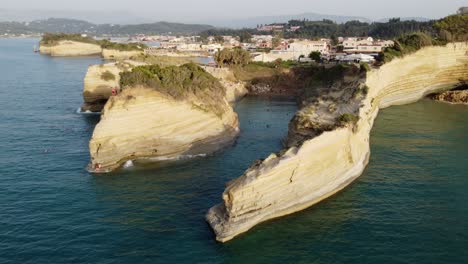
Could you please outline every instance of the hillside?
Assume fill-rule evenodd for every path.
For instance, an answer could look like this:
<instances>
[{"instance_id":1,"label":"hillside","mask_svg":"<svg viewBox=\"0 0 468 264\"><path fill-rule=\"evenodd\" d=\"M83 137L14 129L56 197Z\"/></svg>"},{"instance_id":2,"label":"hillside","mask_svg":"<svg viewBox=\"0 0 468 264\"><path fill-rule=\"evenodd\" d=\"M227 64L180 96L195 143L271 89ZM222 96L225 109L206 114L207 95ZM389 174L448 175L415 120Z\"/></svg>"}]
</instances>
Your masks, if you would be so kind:
<instances>
[{"instance_id":1,"label":"hillside","mask_svg":"<svg viewBox=\"0 0 468 264\"><path fill-rule=\"evenodd\" d=\"M169 22L160 22L143 24L127 25L101 24L95 24L81 20L58 18L50 18L45 20L37 20L30 22L0 22L0 35L9 34L38 34L46 32L57 33L87 33L93 35L113 35L117 36L122 35L124 36L138 34L161 34L165 33L182 34L191 34L215 28L209 25L173 23Z\"/></svg>"}]
</instances>

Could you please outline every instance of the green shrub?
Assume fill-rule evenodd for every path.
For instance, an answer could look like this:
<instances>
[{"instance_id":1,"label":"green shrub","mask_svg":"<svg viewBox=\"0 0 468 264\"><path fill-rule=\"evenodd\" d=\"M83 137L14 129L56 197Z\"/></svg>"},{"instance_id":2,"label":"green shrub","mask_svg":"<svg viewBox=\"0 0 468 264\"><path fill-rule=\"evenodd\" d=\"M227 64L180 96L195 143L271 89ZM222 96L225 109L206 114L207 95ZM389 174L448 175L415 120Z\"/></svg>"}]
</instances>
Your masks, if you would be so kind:
<instances>
[{"instance_id":1,"label":"green shrub","mask_svg":"<svg viewBox=\"0 0 468 264\"><path fill-rule=\"evenodd\" d=\"M46 46L53 46L57 45L60 41L66 40L80 42L94 44L99 45L98 41L90 37L84 37L80 34L75 34L55 33L44 33L41 40L40 44Z\"/></svg>"},{"instance_id":2,"label":"green shrub","mask_svg":"<svg viewBox=\"0 0 468 264\"><path fill-rule=\"evenodd\" d=\"M321 52L315 51L314 51L309 54L309 58L315 61L316 62L320 62L321 60Z\"/></svg>"},{"instance_id":3,"label":"green shrub","mask_svg":"<svg viewBox=\"0 0 468 264\"><path fill-rule=\"evenodd\" d=\"M433 41L432 37L422 32L417 32L411 34L405 35L394 41L394 46L385 48L386 49L380 53L376 60L382 63L386 63L389 62L395 58L399 57L403 57L404 55L413 53L424 47L433 45Z\"/></svg>"},{"instance_id":4,"label":"green shrub","mask_svg":"<svg viewBox=\"0 0 468 264\"><path fill-rule=\"evenodd\" d=\"M251 59L250 53L240 48L235 48L231 49L224 49L220 51L216 52L216 53L214 57L217 64L221 66L224 65L245 65L249 63Z\"/></svg>"},{"instance_id":5,"label":"green shrub","mask_svg":"<svg viewBox=\"0 0 468 264\"><path fill-rule=\"evenodd\" d=\"M367 72L371 70L370 65L369 67L368 63L364 62L360 62L360 71L363 72Z\"/></svg>"},{"instance_id":6,"label":"green shrub","mask_svg":"<svg viewBox=\"0 0 468 264\"><path fill-rule=\"evenodd\" d=\"M146 47L147 49L147 45L140 43L120 43L112 42L108 40L103 40L99 41L100 44L103 49L109 49L121 51L143 51Z\"/></svg>"},{"instance_id":7,"label":"green shrub","mask_svg":"<svg viewBox=\"0 0 468 264\"><path fill-rule=\"evenodd\" d=\"M358 116L355 115L350 113L346 113L344 114L343 114L339 117L338 121L342 124L352 123L356 123L358 120L359 119Z\"/></svg>"},{"instance_id":8,"label":"green shrub","mask_svg":"<svg viewBox=\"0 0 468 264\"><path fill-rule=\"evenodd\" d=\"M468 40L468 14L462 14L460 15L454 15L446 17L436 22L434 26L439 32L439 36L446 41L464 41Z\"/></svg>"},{"instance_id":9,"label":"green shrub","mask_svg":"<svg viewBox=\"0 0 468 264\"><path fill-rule=\"evenodd\" d=\"M182 100L190 97L195 96L202 105L197 105L197 108L201 108L222 115L223 111L221 102L224 101L225 92L225 88L220 84L218 80L199 66L193 63L190 63L179 66L160 67L159 65L149 65L134 67L131 72L124 72L120 73L120 84L123 89L128 89L137 86L142 86L154 89L162 93L170 96L177 100Z\"/></svg>"},{"instance_id":10,"label":"green shrub","mask_svg":"<svg viewBox=\"0 0 468 264\"><path fill-rule=\"evenodd\" d=\"M101 79L105 80L106 81L115 80L116 76L112 73L110 71L106 71L101 74Z\"/></svg>"}]
</instances>

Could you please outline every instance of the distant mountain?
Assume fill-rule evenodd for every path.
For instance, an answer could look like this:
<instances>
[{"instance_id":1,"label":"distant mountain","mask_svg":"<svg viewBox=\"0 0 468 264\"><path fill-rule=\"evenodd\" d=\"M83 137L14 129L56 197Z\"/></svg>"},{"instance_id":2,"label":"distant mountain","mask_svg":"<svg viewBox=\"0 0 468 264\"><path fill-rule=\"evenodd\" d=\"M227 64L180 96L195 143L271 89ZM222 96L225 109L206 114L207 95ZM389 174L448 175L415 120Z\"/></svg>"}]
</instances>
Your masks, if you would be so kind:
<instances>
[{"instance_id":1,"label":"distant mountain","mask_svg":"<svg viewBox=\"0 0 468 264\"><path fill-rule=\"evenodd\" d=\"M23 21L28 22L36 20L44 20L53 17L62 17L72 19L88 21L92 23L99 24L132 24L147 23L155 21L147 18L135 15L131 12L123 11L102 12L96 11L83 11L61 10L46 10L24 9L19 10L13 9L4 9L0 8L0 22L13 21Z\"/></svg>"},{"instance_id":2,"label":"distant mountain","mask_svg":"<svg viewBox=\"0 0 468 264\"><path fill-rule=\"evenodd\" d=\"M105 24L94 24L83 20L56 18L50 18L45 20L37 20L30 22L0 22L0 35L9 34L29 34L49 32L76 33L85 33L93 35L124 35L147 34L161 34L165 33L182 34L192 34L215 28L209 25L195 24L188 24L164 22L160 22L143 24L127 25Z\"/></svg>"},{"instance_id":3,"label":"distant mountain","mask_svg":"<svg viewBox=\"0 0 468 264\"><path fill-rule=\"evenodd\" d=\"M311 21L314 21L326 19L331 20L337 23L343 23L355 20L363 22L372 22L368 18L355 16L347 16L331 15L312 13L305 13L301 14L291 15L269 16L261 16L248 18L238 19L232 19L204 20L199 22L203 23L207 23L213 25L217 27L238 28L250 28L255 27L260 24L283 23L287 22L290 20L298 20L307 19Z\"/></svg>"}]
</instances>

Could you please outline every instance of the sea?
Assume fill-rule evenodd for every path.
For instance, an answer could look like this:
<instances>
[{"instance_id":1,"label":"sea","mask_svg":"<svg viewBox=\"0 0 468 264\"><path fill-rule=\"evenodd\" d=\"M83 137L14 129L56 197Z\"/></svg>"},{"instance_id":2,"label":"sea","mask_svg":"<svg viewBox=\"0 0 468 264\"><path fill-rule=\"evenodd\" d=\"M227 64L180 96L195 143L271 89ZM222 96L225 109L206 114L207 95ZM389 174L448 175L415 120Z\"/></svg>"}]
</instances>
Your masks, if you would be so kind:
<instances>
[{"instance_id":1,"label":"sea","mask_svg":"<svg viewBox=\"0 0 468 264\"><path fill-rule=\"evenodd\" d=\"M446 104L425 99L413 104L392 107L381 110L371 134L371 156L369 164L362 176L344 190L309 209L284 217L265 222L227 243L218 243L204 217L209 208L220 202L225 183L242 175L254 160L264 158L281 148L282 141L287 134L287 125L297 108L294 98L245 97L234 107L240 118L241 134L234 145L207 157L146 168L132 167L109 174L92 175L85 170L89 160L88 143L100 115L78 114L77 110L82 102L83 79L89 65L103 62L98 57L54 58L32 52L37 39L0 39L0 263L392 263L468 263L468 106Z\"/></svg>"}]
</instances>

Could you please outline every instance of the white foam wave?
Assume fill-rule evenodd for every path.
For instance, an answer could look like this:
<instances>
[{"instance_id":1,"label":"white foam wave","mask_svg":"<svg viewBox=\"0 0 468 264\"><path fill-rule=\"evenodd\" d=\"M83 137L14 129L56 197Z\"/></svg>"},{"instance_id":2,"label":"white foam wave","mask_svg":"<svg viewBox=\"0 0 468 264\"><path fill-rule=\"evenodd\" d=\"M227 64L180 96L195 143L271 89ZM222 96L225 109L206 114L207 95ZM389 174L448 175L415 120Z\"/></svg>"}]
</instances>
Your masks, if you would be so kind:
<instances>
[{"instance_id":1,"label":"white foam wave","mask_svg":"<svg viewBox=\"0 0 468 264\"><path fill-rule=\"evenodd\" d=\"M134 166L134 165L132 160L129 160L125 162L123 166L123 168L129 168Z\"/></svg>"},{"instance_id":2,"label":"white foam wave","mask_svg":"<svg viewBox=\"0 0 468 264\"><path fill-rule=\"evenodd\" d=\"M99 115L102 113L100 112L92 112L88 110L86 111L82 111L82 109L83 108L79 107L76 112L77 114L90 115Z\"/></svg>"}]
</instances>

